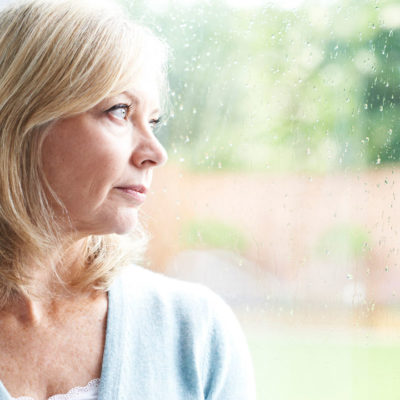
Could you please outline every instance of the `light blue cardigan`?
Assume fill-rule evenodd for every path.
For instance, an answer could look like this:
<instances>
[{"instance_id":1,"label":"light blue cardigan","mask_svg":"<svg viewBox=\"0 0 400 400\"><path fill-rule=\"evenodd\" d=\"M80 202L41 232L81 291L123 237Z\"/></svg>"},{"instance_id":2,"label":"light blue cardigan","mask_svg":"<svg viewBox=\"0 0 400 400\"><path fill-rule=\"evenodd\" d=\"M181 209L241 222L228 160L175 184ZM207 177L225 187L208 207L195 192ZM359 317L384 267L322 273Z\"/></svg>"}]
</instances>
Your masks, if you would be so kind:
<instances>
[{"instance_id":1,"label":"light blue cardigan","mask_svg":"<svg viewBox=\"0 0 400 400\"><path fill-rule=\"evenodd\" d=\"M210 291L199 285L184 283L146 270L135 266L128 269L114 283L110 289L106 338L98 400L251 400L255 399L255 392L252 368L246 344L239 326L229 307ZM12 398L0 382L0 400Z\"/></svg>"}]
</instances>

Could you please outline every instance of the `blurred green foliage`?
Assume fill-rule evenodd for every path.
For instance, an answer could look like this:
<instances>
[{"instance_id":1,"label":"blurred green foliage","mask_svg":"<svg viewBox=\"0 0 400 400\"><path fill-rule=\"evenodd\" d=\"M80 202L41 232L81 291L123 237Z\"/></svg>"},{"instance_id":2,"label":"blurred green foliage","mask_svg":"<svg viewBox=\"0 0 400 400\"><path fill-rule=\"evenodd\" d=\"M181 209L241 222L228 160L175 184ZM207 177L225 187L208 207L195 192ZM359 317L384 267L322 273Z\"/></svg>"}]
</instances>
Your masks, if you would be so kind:
<instances>
[{"instance_id":1,"label":"blurred green foliage","mask_svg":"<svg viewBox=\"0 0 400 400\"><path fill-rule=\"evenodd\" d=\"M370 238L366 229L362 228L361 226L349 224L339 224L331 227L324 232L319 239L316 246L316 253L320 256L326 257L327 256L332 257L336 260L345 259L356 259L360 258L370 242Z\"/></svg>"},{"instance_id":2,"label":"blurred green foliage","mask_svg":"<svg viewBox=\"0 0 400 400\"><path fill-rule=\"evenodd\" d=\"M214 219L207 218L209 219L195 219L187 221L183 224L181 236L184 241L183 245L188 248L204 247L207 248L221 248L238 252L241 252L245 250L247 246L247 241L243 232L237 227L229 223Z\"/></svg>"},{"instance_id":3,"label":"blurred green foliage","mask_svg":"<svg viewBox=\"0 0 400 400\"><path fill-rule=\"evenodd\" d=\"M400 6L396 0L355 0L305 1L297 9L289 10L281 8L276 3L257 7L235 8L222 1L172 1L164 3L141 0L125 0L134 17L157 32L169 45L172 51L170 74L172 110L168 124L163 130L162 139L169 149L170 156L190 168L205 170L283 171L287 170L323 172L346 168L357 169L400 161Z\"/></svg>"}]
</instances>

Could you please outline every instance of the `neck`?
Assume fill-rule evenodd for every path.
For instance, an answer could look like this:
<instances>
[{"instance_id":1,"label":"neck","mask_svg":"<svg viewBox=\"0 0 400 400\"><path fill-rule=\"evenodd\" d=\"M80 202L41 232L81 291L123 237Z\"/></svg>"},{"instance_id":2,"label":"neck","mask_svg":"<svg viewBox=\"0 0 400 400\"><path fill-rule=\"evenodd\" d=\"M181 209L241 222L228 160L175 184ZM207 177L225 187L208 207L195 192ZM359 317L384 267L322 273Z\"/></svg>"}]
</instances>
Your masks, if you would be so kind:
<instances>
[{"instance_id":1,"label":"neck","mask_svg":"<svg viewBox=\"0 0 400 400\"><path fill-rule=\"evenodd\" d=\"M10 317L17 321L24 326L31 327L47 325L55 322L62 323L67 315L84 312L94 305L102 305L107 298L106 292L93 292L91 293L82 293L76 296L68 296L53 298L32 298L25 296L21 296L2 310L0 312L1 315Z\"/></svg>"},{"instance_id":2,"label":"neck","mask_svg":"<svg viewBox=\"0 0 400 400\"><path fill-rule=\"evenodd\" d=\"M35 324L43 320L44 316L56 313L66 305L76 302L84 302L89 301L100 294L94 291L90 292L78 292L69 286L69 282L72 282L79 274L84 266L83 253L84 241L78 241L73 244L66 246L61 250L55 251L49 259L41 262L40 266L32 264L29 282L23 289L22 293L15 296L10 304L6 305L0 312L10 312L20 320L28 323Z\"/></svg>"}]
</instances>

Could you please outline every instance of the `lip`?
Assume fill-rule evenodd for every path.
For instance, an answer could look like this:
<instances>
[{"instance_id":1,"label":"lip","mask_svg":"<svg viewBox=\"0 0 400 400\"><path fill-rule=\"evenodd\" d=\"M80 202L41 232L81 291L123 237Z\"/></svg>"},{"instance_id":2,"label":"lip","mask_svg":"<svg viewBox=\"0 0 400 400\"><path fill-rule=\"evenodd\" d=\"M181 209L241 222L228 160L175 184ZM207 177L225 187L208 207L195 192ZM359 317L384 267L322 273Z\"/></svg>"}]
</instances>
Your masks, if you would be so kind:
<instances>
[{"instance_id":1,"label":"lip","mask_svg":"<svg viewBox=\"0 0 400 400\"><path fill-rule=\"evenodd\" d=\"M130 186L125 186L115 187L115 188L128 196L136 202L140 204L144 202L146 198L147 189L145 186L141 185L128 185Z\"/></svg>"}]
</instances>

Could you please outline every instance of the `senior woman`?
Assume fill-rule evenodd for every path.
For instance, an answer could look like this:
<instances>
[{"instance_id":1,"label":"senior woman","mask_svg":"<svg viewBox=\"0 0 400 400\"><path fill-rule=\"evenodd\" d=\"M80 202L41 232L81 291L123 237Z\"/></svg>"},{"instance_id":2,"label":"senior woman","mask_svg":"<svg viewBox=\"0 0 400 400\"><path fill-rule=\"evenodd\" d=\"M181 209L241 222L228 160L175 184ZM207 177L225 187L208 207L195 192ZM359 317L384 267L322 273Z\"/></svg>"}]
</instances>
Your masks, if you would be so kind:
<instances>
[{"instance_id":1,"label":"senior woman","mask_svg":"<svg viewBox=\"0 0 400 400\"><path fill-rule=\"evenodd\" d=\"M254 398L254 388L248 352L241 332L230 310L220 299L201 286L176 281L132 265L131 253L138 255L143 245L138 213L150 186L153 168L166 162L166 153L152 131L160 119L163 93L166 89L165 70L166 47L146 29L129 21L114 3L100 6L80 1L26 0L4 8L0 13L0 387L0 399L95 399L249 400ZM128 247L124 243L127 232L133 232L134 240Z\"/></svg>"}]
</instances>

